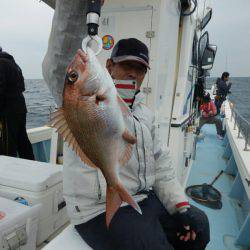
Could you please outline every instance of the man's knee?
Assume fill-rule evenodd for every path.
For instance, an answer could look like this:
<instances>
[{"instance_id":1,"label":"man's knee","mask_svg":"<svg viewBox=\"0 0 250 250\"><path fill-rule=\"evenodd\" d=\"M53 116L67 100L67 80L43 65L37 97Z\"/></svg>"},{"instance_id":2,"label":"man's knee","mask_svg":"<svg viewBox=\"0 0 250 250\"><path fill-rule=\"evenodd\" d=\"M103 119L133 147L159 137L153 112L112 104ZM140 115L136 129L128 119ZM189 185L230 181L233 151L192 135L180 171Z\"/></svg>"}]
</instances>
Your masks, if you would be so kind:
<instances>
[{"instance_id":1,"label":"man's knee","mask_svg":"<svg viewBox=\"0 0 250 250\"><path fill-rule=\"evenodd\" d=\"M171 249L163 230L159 222L155 216L150 217L146 218L142 215L136 213L135 215L133 210L131 216L117 216L111 224L109 230L112 237L113 244L115 245L115 249L143 249L147 250L154 249L164 250Z\"/></svg>"}]
</instances>

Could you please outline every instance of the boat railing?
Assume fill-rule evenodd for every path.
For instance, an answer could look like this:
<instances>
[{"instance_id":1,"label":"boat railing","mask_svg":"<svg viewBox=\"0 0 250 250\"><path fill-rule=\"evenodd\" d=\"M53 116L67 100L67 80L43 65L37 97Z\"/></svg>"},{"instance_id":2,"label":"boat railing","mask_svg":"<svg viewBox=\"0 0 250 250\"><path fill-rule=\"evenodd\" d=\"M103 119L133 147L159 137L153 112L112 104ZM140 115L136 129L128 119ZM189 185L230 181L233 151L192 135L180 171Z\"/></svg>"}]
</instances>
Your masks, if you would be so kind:
<instances>
[{"instance_id":1,"label":"boat railing","mask_svg":"<svg viewBox=\"0 0 250 250\"><path fill-rule=\"evenodd\" d=\"M231 114L231 121L234 121L234 130L238 129L238 138L242 138L243 137L245 141L245 144L244 151L248 151L248 146L250 146L250 122L245 118L241 115L239 111L232 102L230 102Z\"/></svg>"}]
</instances>

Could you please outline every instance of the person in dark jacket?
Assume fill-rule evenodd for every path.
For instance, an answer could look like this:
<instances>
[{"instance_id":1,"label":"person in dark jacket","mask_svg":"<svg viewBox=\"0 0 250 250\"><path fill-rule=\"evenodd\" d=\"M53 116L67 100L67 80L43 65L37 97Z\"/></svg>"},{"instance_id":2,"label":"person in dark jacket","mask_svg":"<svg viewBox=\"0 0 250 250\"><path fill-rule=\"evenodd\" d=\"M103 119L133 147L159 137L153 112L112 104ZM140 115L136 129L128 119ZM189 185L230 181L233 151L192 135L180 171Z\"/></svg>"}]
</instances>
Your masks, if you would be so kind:
<instances>
[{"instance_id":1,"label":"person in dark jacket","mask_svg":"<svg viewBox=\"0 0 250 250\"><path fill-rule=\"evenodd\" d=\"M231 75L227 72L223 72L223 73L220 79L219 77L216 82L217 87L217 91L215 99L215 103L217 110L217 114L220 114L220 109L223 103L226 99L226 97L230 92L231 94L230 89L232 84L229 81L229 75Z\"/></svg>"},{"instance_id":2,"label":"person in dark jacket","mask_svg":"<svg viewBox=\"0 0 250 250\"><path fill-rule=\"evenodd\" d=\"M21 69L17 64L14 59L11 55L5 52L4 53L0 47L0 154L5 155L16 157L17 155L21 158L27 159L34 160L34 156L31 144L28 138L26 130L26 114L27 112L26 105L23 93L25 89L24 80Z\"/></svg>"}]
</instances>

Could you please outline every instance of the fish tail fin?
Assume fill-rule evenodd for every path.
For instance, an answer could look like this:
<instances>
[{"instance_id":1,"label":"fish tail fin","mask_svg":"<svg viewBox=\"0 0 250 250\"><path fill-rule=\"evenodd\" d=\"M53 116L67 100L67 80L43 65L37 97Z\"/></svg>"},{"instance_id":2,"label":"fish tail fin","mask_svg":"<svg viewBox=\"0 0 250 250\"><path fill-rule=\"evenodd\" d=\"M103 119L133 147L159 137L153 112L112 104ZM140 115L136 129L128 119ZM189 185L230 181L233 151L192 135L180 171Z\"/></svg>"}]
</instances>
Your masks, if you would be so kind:
<instances>
[{"instance_id":1,"label":"fish tail fin","mask_svg":"<svg viewBox=\"0 0 250 250\"><path fill-rule=\"evenodd\" d=\"M106 224L108 228L113 217L121 205L123 201L131 205L138 213L142 214L142 212L138 204L137 203L124 187L123 185L119 183L116 187L107 187L106 202Z\"/></svg>"}]
</instances>

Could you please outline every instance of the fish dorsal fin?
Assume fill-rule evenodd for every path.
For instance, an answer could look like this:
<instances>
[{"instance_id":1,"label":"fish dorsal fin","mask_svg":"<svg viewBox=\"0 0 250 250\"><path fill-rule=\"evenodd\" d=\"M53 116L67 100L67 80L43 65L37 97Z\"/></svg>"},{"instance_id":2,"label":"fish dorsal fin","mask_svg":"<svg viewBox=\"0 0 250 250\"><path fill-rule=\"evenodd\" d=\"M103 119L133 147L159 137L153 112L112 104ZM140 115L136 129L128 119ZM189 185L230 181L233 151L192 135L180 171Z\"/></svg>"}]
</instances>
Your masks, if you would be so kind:
<instances>
[{"instance_id":1,"label":"fish dorsal fin","mask_svg":"<svg viewBox=\"0 0 250 250\"><path fill-rule=\"evenodd\" d=\"M123 115L124 116L126 117L133 116L128 106L127 105L118 94L117 96L117 100Z\"/></svg>"},{"instance_id":2,"label":"fish dorsal fin","mask_svg":"<svg viewBox=\"0 0 250 250\"><path fill-rule=\"evenodd\" d=\"M58 109L58 110L51 114L51 119L48 125L48 126L56 128L56 130L67 143L68 143L69 147L73 149L73 150L80 158L84 163L92 167L96 168L95 164L86 156L80 147L74 136L71 131L68 125L64 115L64 111L63 108Z\"/></svg>"}]
</instances>

